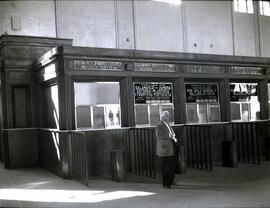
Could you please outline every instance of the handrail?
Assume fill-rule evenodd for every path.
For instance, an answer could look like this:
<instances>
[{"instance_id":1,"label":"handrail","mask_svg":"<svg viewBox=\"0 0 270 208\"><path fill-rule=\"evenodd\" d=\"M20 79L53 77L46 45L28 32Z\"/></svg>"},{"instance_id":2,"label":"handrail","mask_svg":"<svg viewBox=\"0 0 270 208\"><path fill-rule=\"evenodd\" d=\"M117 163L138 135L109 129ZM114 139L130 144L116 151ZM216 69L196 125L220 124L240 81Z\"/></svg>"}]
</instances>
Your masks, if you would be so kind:
<instances>
[{"instance_id":1,"label":"handrail","mask_svg":"<svg viewBox=\"0 0 270 208\"><path fill-rule=\"evenodd\" d=\"M65 133L74 132L82 132L101 131L119 130L140 129L152 129L156 127L154 126L141 126L137 127L125 127L101 129L78 129L68 130L64 130L49 128L32 127L26 128L28 127L22 128L7 128L1 129L2 131L9 130L19 130L32 129L43 130L47 130L55 132L61 132ZM265 120L247 121L228 121L220 122L202 123L192 123L176 124L170 125L173 127L195 126L209 126L214 125L229 124L253 123L259 123L270 122L270 119L263 119Z\"/></svg>"}]
</instances>

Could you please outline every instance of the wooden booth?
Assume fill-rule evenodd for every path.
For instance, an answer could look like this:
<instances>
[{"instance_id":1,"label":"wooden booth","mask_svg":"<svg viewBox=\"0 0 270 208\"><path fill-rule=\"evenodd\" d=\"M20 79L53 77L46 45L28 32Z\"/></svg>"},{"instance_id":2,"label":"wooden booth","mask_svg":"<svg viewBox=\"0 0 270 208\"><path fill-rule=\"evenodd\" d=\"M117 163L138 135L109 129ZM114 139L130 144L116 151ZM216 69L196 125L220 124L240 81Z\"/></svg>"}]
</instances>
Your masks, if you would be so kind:
<instances>
[{"instance_id":1,"label":"wooden booth","mask_svg":"<svg viewBox=\"0 0 270 208\"><path fill-rule=\"evenodd\" d=\"M47 45L38 50L31 50L43 38L30 38L28 51L17 54L9 48L19 47L16 43L12 47L3 43L8 39L12 40L18 37L3 36L1 50L10 54L2 53L1 78L2 131L4 135L3 152L7 152L7 145L12 146L11 141L18 140L21 148L26 148L24 141L32 137L36 144L37 163L63 177L77 177L92 175L109 175L111 170L110 157L112 150L124 150L126 170L155 178L156 163L154 153L155 136L154 129L163 110L169 111L171 115L171 122L181 142L185 147L187 163L189 167L212 170L214 163L222 161L222 141L235 141L238 161L258 164L265 154L264 143L268 137L269 103L270 94L269 76L270 58L265 58L199 54L97 48L77 47L71 46L70 40L50 39L50 45L57 46L51 49ZM8 65L25 63L31 57L26 68L12 67ZM8 62L13 55L17 62ZM8 163L12 164L11 157Z\"/></svg>"}]
</instances>

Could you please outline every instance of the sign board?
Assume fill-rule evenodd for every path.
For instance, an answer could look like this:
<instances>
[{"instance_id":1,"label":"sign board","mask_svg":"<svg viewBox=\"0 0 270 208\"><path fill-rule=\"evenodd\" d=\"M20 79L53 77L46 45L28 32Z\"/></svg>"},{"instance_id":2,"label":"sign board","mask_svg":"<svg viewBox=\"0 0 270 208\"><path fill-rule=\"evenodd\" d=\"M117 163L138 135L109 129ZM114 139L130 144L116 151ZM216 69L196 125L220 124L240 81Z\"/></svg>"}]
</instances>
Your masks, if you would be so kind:
<instances>
[{"instance_id":1,"label":"sign board","mask_svg":"<svg viewBox=\"0 0 270 208\"><path fill-rule=\"evenodd\" d=\"M74 60L74 69L77 70L101 70L116 71L123 70L123 66L122 62L114 62L102 61L98 61L80 60Z\"/></svg>"},{"instance_id":2,"label":"sign board","mask_svg":"<svg viewBox=\"0 0 270 208\"><path fill-rule=\"evenodd\" d=\"M260 67L246 67L236 66L232 66L230 69L230 74L245 74L256 75L260 75L264 74L264 69Z\"/></svg>"},{"instance_id":3,"label":"sign board","mask_svg":"<svg viewBox=\"0 0 270 208\"><path fill-rule=\"evenodd\" d=\"M134 69L135 71L150 72L176 72L176 69L175 64L167 64L151 63L135 63L134 65Z\"/></svg>"},{"instance_id":4,"label":"sign board","mask_svg":"<svg viewBox=\"0 0 270 208\"><path fill-rule=\"evenodd\" d=\"M172 103L172 84L168 83L153 83L145 82L141 82L139 83L134 83L134 90L135 104L139 104L158 103Z\"/></svg>"},{"instance_id":5,"label":"sign board","mask_svg":"<svg viewBox=\"0 0 270 208\"><path fill-rule=\"evenodd\" d=\"M253 84L239 83L234 83L230 84L230 100L234 102L245 102L250 100L251 96L258 96L258 89L257 84Z\"/></svg>"},{"instance_id":6,"label":"sign board","mask_svg":"<svg viewBox=\"0 0 270 208\"><path fill-rule=\"evenodd\" d=\"M202 102L205 103L218 102L218 85L216 84L197 84L193 83L195 84L185 84L186 100L187 103L198 103Z\"/></svg>"},{"instance_id":7,"label":"sign board","mask_svg":"<svg viewBox=\"0 0 270 208\"><path fill-rule=\"evenodd\" d=\"M184 73L225 73L225 68L221 66L204 65L186 65L183 67Z\"/></svg>"}]
</instances>

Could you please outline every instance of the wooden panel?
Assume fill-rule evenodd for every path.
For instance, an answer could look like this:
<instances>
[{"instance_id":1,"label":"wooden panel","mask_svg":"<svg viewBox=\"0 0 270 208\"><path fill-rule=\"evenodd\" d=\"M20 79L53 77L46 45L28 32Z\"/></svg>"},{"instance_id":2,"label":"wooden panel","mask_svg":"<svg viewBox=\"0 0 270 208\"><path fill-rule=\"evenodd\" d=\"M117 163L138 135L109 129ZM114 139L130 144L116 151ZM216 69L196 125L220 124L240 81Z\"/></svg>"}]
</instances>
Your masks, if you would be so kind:
<instances>
[{"instance_id":1,"label":"wooden panel","mask_svg":"<svg viewBox=\"0 0 270 208\"><path fill-rule=\"evenodd\" d=\"M12 90L13 98L13 113L12 111L13 117L13 126L17 128L28 127L29 106L29 101L28 88L27 86L13 86Z\"/></svg>"},{"instance_id":2,"label":"wooden panel","mask_svg":"<svg viewBox=\"0 0 270 208\"><path fill-rule=\"evenodd\" d=\"M16 129L12 130L5 130L5 152L7 157L5 157L5 167L8 168L19 168L38 165L38 150L37 137L37 133L36 129L24 129L20 130Z\"/></svg>"},{"instance_id":3,"label":"wooden panel","mask_svg":"<svg viewBox=\"0 0 270 208\"><path fill-rule=\"evenodd\" d=\"M111 153L110 155L111 150L125 150L126 139L128 135L127 132L129 130L121 129L117 129L115 130L107 130L91 131L85 132L86 134L87 143L88 157L88 171L89 175L94 176L110 176L111 172ZM124 158L127 158L127 153L125 152L126 157Z\"/></svg>"}]
</instances>

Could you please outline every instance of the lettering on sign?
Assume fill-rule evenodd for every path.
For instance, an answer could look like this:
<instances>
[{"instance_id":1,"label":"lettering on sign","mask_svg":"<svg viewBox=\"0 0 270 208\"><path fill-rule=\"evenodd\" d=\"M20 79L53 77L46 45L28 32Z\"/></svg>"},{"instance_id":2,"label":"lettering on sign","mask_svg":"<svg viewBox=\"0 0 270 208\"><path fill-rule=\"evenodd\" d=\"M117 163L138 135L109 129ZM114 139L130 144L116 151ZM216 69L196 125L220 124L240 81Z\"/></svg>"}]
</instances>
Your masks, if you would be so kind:
<instances>
[{"instance_id":1,"label":"lettering on sign","mask_svg":"<svg viewBox=\"0 0 270 208\"><path fill-rule=\"evenodd\" d=\"M256 75L260 75L264 74L264 69L260 67L246 67L236 66L232 66L230 69L230 74L247 74Z\"/></svg>"},{"instance_id":2,"label":"lettering on sign","mask_svg":"<svg viewBox=\"0 0 270 208\"><path fill-rule=\"evenodd\" d=\"M195 103L206 102L204 103L218 102L218 85L216 84L185 84L186 92L186 102L189 103Z\"/></svg>"},{"instance_id":3,"label":"lettering on sign","mask_svg":"<svg viewBox=\"0 0 270 208\"><path fill-rule=\"evenodd\" d=\"M172 84L168 83L147 83L144 82L140 83L136 83L134 84L134 88L135 104L157 103L172 103Z\"/></svg>"},{"instance_id":4,"label":"lettering on sign","mask_svg":"<svg viewBox=\"0 0 270 208\"><path fill-rule=\"evenodd\" d=\"M250 83L251 84L239 83L233 83L231 84L230 85L230 100L234 102L248 102L250 101L252 96L257 96L259 95L258 88L258 84L254 84Z\"/></svg>"},{"instance_id":5,"label":"lettering on sign","mask_svg":"<svg viewBox=\"0 0 270 208\"><path fill-rule=\"evenodd\" d=\"M225 73L225 68L220 66L216 66L202 65L185 65L184 68L184 72L187 73Z\"/></svg>"},{"instance_id":6,"label":"lettering on sign","mask_svg":"<svg viewBox=\"0 0 270 208\"><path fill-rule=\"evenodd\" d=\"M123 70L123 66L122 62L116 62L98 61L80 60L74 60L74 69L77 70L107 70L116 71Z\"/></svg>"},{"instance_id":7,"label":"lettering on sign","mask_svg":"<svg viewBox=\"0 0 270 208\"><path fill-rule=\"evenodd\" d=\"M176 72L176 69L175 64L166 64L150 63L135 63L134 69L135 71L152 72Z\"/></svg>"}]
</instances>

